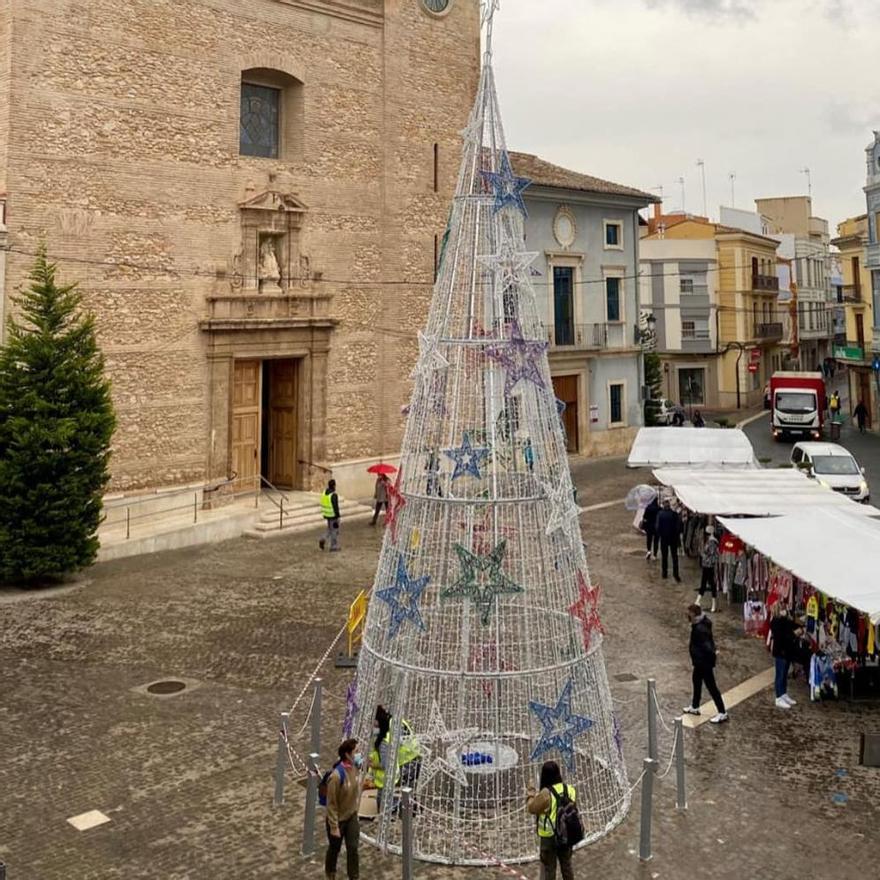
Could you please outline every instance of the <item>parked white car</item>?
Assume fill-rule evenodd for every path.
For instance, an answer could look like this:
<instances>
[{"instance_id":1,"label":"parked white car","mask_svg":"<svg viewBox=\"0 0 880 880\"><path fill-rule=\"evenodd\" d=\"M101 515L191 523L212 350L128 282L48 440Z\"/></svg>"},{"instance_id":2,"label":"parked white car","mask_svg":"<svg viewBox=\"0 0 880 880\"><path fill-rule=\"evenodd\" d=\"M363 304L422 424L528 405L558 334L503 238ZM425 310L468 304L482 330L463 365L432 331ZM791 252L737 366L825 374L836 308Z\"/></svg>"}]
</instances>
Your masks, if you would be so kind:
<instances>
[{"instance_id":1,"label":"parked white car","mask_svg":"<svg viewBox=\"0 0 880 880\"><path fill-rule=\"evenodd\" d=\"M679 407L670 400L662 398L659 402L659 407L656 412L657 423L661 425L671 425L675 410Z\"/></svg>"},{"instance_id":2,"label":"parked white car","mask_svg":"<svg viewBox=\"0 0 880 880\"><path fill-rule=\"evenodd\" d=\"M867 504L870 499L870 490L864 475L864 468L860 467L850 452L838 444L806 441L794 444L791 454L791 461L794 466L802 468L821 484L845 495L853 500Z\"/></svg>"}]
</instances>

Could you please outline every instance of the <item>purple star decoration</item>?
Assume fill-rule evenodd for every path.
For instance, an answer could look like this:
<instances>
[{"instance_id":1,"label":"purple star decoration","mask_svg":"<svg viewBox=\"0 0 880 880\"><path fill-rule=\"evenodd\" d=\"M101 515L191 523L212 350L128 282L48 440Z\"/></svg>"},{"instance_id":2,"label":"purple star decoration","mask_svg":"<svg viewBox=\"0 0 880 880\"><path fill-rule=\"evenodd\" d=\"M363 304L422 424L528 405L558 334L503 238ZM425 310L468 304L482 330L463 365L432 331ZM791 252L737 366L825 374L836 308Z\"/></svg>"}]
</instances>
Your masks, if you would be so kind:
<instances>
[{"instance_id":1,"label":"purple star decoration","mask_svg":"<svg viewBox=\"0 0 880 880\"><path fill-rule=\"evenodd\" d=\"M571 705L573 682L569 679L559 696L555 708L533 701L529 701L529 708L539 719L544 729L531 755L531 760L535 761L548 752L555 749L563 756L569 769L574 770L574 739L589 730L593 725L593 720L574 714Z\"/></svg>"},{"instance_id":2,"label":"purple star decoration","mask_svg":"<svg viewBox=\"0 0 880 880\"><path fill-rule=\"evenodd\" d=\"M522 194L531 183L529 179L516 176L512 169L509 156L506 150L500 154L499 168L498 172L480 171L484 179L493 189L495 198L494 210L496 213L509 205L514 207L525 217L527 212Z\"/></svg>"},{"instance_id":3,"label":"purple star decoration","mask_svg":"<svg viewBox=\"0 0 880 880\"><path fill-rule=\"evenodd\" d=\"M617 748L618 754L621 759L623 758L623 738L622 731L619 720L616 714L612 714L613 728L613 739Z\"/></svg>"},{"instance_id":4,"label":"purple star decoration","mask_svg":"<svg viewBox=\"0 0 880 880\"><path fill-rule=\"evenodd\" d=\"M346 710L343 725L343 739L347 739L351 737L354 726L354 720L360 708L357 702L357 678L355 677L348 686L346 700Z\"/></svg>"},{"instance_id":5,"label":"purple star decoration","mask_svg":"<svg viewBox=\"0 0 880 880\"><path fill-rule=\"evenodd\" d=\"M507 397L520 380L530 381L539 388L546 388L546 382L541 370L542 359L548 346L547 342L525 339L518 322L512 322L510 340L503 344L492 346L486 350L486 355L492 360L504 367L506 372L504 393Z\"/></svg>"}]
</instances>

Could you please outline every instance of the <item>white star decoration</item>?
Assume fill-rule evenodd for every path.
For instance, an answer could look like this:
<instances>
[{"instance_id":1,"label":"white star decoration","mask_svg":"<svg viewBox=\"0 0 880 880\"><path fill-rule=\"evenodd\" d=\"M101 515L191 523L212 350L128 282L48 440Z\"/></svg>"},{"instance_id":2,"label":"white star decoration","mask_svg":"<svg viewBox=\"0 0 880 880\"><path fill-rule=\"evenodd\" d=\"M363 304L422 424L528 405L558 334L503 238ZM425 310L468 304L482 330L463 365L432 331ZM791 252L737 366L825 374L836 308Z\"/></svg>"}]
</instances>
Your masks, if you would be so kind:
<instances>
[{"instance_id":1,"label":"white star decoration","mask_svg":"<svg viewBox=\"0 0 880 880\"><path fill-rule=\"evenodd\" d=\"M572 547L580 541L578 518L581 512L580 508L574 503L571 486L564 482L555 488L546 483L541 483L547 494L551 507L550 514L547 521L546 534L550 536L560 530Z\"/></svg>"},{"instance_id":2,"label":"white star decoration","mask_svg":"<svg viewBox=\"0 0 880 880\"><path fill-rule=\"evenodd\" d=\"M450 731L446 725L436 701L432 701L431 711L428 726L424 734L419 739L424 762L419 777L419 785L424 786L438 773L442 773L465 786L470 785L460 760L461 749L478 733L478 728L466 728ZM451 762L445 757L449 747L454 747L458 759L456 763ZM425 742L437 743L437 746L425 746ZM449 746L444 747L447 742Z\"/></svg>"},{"instance_id":3,"label":"white star decoration","mask_svg":"<svg viewBox=\"0 0 880 880\"><path fill-rule=\"evenodd\" d=\"M512 241L507 240L502 245L498 254L477 256L477 260L496 274L502 288L507 284L519 284L524 282L528 277L524 270L540 255L536 252L529 252L519 251Z\"/></svg>"},{"instance_id":4,"label":"white star decoration","mask_svg":"<svg viewBox=\"0 0 880 880\"><path fill-rule=\"evenodd\" d=\"M449 362L438 349L438 340L436 336L428 336L419 330L418 337L418 342L420 350L420 354L417 364L411 374L412 379L421 376L429 376L438 370L449 368Z\"/></svg>"}]
</instances>

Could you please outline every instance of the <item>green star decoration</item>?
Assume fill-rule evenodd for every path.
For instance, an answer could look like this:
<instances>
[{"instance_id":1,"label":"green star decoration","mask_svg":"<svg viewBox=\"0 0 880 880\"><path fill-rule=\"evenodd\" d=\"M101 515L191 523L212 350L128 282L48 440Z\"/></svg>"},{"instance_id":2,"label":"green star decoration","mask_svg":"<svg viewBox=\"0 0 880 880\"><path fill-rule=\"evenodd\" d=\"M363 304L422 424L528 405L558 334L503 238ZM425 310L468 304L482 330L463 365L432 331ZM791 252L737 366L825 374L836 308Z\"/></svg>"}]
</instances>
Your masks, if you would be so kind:
<instances>
[{"instance_id":1,"label":"green star decoration","mask_svg":"<svg viewBox=\"0 0 880 880\"><path fill-rule=\"evenodd\" d=\"M480 618L483 625L488 625L496 597L502 595L522 593L524 589L506 576L501 569L506 552L506 540L502 540L489 554L475 554L458 544L453 545L462 567L461 576L456 583L442 591L441 598L459 598L470 599L480 611Z\"/></svg>"}]
</instances>

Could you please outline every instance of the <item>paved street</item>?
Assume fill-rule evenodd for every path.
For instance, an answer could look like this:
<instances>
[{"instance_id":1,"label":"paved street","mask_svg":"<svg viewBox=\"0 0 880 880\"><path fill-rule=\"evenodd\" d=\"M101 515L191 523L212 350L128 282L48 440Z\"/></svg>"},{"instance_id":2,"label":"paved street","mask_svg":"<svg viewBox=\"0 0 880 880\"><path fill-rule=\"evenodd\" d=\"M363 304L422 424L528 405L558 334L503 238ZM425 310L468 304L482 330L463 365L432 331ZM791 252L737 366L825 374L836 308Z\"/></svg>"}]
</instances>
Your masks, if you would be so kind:
<instances>
[{"instance_id":1,"label":"paved street","mask_svg":"<svg viewBox=\"0 0 880 880\"><path fill-rule=\"evenodd\" d=\"M271 807L277 712L288 707L341 624L349 601L372 577L381 533L360 522L345 529L342 554L319 555L314 534L261 543L244 540L97 566L75 588L42 597L0 593L0 739L4 746L0 772L0 858L8 864L8 880L321 878L321 864L298 857L302 812L302 790L289 783L289 802L279 811ZM800 705L786 714L776 710L766 689L733 709L731 724L686 732L690 809L681 815L674 810L674 773L658 781L655 820L655 858L646 868L637 862L638 791L628 820L608 838L575 858L578 875L618 880L694 877L718 880L870 877L875 862L880 772L858 766L859 733L878 729L878 707L863 704L809 705L803 681L791 688ZM617 505L583 516L593 577L603 588L607 664L621 719L630 778L636 780L646 748L644 679L655 675L666 725L690 696L685 611L698 575L692 561L684 564L685 586L661 581L655 564L646 563L630 514ZM743 637L738 613L723 606L714 621L720 649L719 683L725 691L768 668L763 645ZM579 464L574 468L582 506L618 500L641 476L618 460ZM326 759L341 727L347 674L326 668L327 693L323 728ZM362 878L383 880L400 877L399 861L364 848ZM502 877L498 869L451 869L418 864L417 880ZM135 689L166 676L192 682L182 694L161 699ZM87 832L75 831L65 819L92 809L107 812L112 822ZM666 768L672 737L661 728L661 770ZM305 703L290 721L295 734L305 721ZM530 864L520 874L534 880L539 870Z\"/></svg>"},{"instance_id":2,"label":"paved street","mask_svg":"<svg viewBox=\"0 0 880 880\"><path fill-rule=\"evenodd\" d=\"M838 387L842 398L842 410L845 421L842 427L840 443L852 453L861 466L865 468L867 480L871 488L873 503L880 503L880 435L869 432L860 434L851 417L852 408L846 396L846 380L838 376L836 381L829 387L829 394L832 387ZM769 426L769 411L764 416L746 426L745 431L751 442L759 459L769 459L768 468L789 463L793 442L778 442L773 439Z\"/></svg>"}]
</instances>

